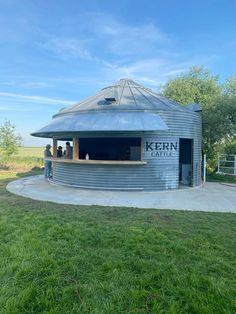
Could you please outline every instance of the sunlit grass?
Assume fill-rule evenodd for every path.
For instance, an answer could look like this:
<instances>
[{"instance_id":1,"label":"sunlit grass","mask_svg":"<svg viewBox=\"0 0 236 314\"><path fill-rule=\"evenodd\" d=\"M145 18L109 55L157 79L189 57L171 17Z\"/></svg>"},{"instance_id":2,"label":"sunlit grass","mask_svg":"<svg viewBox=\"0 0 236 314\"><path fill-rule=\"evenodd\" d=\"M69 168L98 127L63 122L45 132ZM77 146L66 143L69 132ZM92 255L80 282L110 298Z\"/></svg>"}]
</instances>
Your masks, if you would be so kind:
<instances>
[{"instance_id":1,"label":"sunlit grass","mask_svg":"<svg viewBox=\"0 0 236 314\"><path fill-rule=\"evenodd\" d=\"M236 283L235 279L236 263L236 215L232 214L145 209L108 207L63 205L31 200L8 193L5 189L6 183L22 174L6 173L0 175L0 253L0 312L5 314L32 313L68 314L73 313L218 313L236 313Z\"/></svg>"},{"instance_id":2,"label":"sunlit grass","mask_svg":"<svg viewBox=\"0 0 236 314\"><path fill-rule=\"evenodd\" d=\"M42 147L19 147L18 152L17 154L9 157L0 158L0 170L13 171L25 172L30 170L33 169L39 169L43 167L43 156L44 148Z\"/></svg>"},{"instance_id":3,"label":"sunlit grass","mask_svg":"<svg viewBox=\"0 0 236 314\"><path fill-rule=\"evenodd\" d=\"M17 156L22 157L36 157L41 158L43 157L44 149L46 148L42 147L19 147L18 151Z\"/></svg>"}]
</instances>

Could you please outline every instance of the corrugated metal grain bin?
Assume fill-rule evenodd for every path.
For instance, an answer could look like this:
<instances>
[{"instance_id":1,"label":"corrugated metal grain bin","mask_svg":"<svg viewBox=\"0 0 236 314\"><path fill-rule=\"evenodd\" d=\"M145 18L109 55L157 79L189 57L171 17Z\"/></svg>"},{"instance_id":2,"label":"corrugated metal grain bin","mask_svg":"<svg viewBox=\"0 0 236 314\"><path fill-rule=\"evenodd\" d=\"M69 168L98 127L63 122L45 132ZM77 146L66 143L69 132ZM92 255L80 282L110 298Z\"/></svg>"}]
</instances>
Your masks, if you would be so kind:
<instances>
[{"instance_id":1,"label":"corrugated metal grain bin","mask_svg":"<svg viewBox=\"0 0 236 314\"><path fill-rule=\"evenodd\" d=\"M144 190L160 190L177 189L181 185L198 186L201 182L201 138L202 134L201 107L195 103L184 106L163 97L131 80L122 79L115 84L105 88L96 94L73 106L62 110L54 116L51 123L31 134L35 136L53 138L53 181L60 184L89 188L105 189ZM73 141L73 158L56 158L57 140Z\"/></svg>"}]
</instances>

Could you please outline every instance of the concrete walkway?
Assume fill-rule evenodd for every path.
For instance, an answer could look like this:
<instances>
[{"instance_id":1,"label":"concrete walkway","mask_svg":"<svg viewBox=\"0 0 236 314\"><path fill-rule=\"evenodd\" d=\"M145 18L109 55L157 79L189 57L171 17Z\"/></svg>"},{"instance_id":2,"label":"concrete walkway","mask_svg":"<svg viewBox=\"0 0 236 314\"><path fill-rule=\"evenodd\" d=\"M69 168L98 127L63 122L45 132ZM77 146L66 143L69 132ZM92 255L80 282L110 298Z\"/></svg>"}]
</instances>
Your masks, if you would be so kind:
<instances>
[{"instance_id":1,"label":"concrete walkway","mask_svg":"<svg viewBox=\"0 0 236 314\"><path fill-rule=\"evenodd\" d=\"M49 182L41 175L24 178L8 183L7 190L13 193L36 200L49 201L57 203L84 205L119 206L130 207L165 209L186 210L219 212L231 212L236 213L236 184L207 183L204 186L196 188L190 188L171 191L152 192L136 191L129 192L121 191L111 191L84 189L80 189L76 188L59 186Z\"/></svg>"}]
</instances>

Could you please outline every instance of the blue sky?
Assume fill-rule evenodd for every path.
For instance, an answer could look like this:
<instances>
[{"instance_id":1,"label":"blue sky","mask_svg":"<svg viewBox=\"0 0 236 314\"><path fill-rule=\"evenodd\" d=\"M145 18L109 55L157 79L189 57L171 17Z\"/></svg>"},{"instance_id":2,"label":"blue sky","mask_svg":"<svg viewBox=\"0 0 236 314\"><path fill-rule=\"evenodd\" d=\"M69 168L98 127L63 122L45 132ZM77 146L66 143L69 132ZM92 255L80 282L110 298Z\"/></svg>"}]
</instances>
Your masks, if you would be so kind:
<instances>
[{"instance_id":1,"label":"blue sky","mask_svg":"<svg viewBox=\"0 0 236 314\"><path fill-rule=\"evenodd\" d=\"M228 76L236 76L236 0L220 0L177 1L166 0L132 1L80 0L0 0L0 125L7 119L14 123L24 139L24 145L39 146L49 141L30 137L29 133L41 127L51 120L51 116L61 108L79 101L121 78L128 77L157 91L168 79L185 72L192 65L204 65L214 74L219 74L220 80L224 81Z\"/></svg>"}]
</instances>

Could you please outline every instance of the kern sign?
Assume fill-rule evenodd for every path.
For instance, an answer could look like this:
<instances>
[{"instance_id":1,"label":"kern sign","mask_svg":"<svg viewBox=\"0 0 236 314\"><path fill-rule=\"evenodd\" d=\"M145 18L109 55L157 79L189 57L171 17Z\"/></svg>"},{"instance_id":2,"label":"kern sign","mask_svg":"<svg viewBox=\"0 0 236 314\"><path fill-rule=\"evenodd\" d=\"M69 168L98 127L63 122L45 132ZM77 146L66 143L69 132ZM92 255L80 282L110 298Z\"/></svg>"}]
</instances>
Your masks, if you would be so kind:
<instances>
[{"instance_id":1,"label":"kern sign","mask_svg":"<svg viewBox=\"0 0 236 314\"><path fill-rule=\"evenodd\" d=\"M162 141L146 140L145 143L145 152L149 154L149 156L154 157L175 157L178 152L178 142L176 141Z\"/></svg>"}]
</instances>

